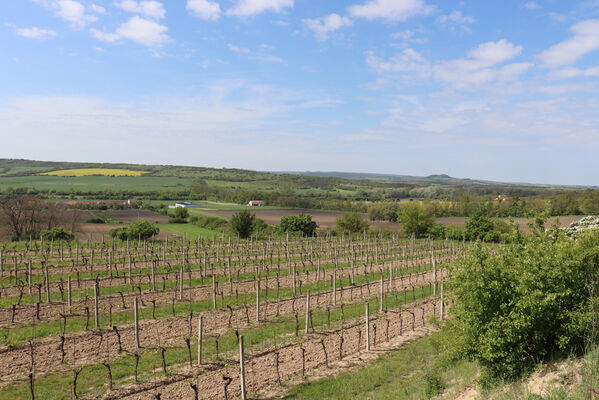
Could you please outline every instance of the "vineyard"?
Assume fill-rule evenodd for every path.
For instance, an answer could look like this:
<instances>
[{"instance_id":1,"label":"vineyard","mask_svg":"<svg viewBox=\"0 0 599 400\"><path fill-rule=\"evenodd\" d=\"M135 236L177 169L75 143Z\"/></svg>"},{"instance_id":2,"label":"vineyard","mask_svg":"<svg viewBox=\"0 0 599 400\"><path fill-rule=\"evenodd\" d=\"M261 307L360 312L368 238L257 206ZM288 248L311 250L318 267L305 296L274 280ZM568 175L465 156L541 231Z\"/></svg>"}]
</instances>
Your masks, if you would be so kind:
<instances>
[{"instance_id":1,"label":"vineyard","mask_svg":"<svg viewBox=\"0 0 599 400\"><path fill-rule=\"evenodd\" d=\"M363 237L328 237L258 241L223 238L205 238L152 241L52 242L5 243L0 250L0 363L0 398L22 399L101 398L109 399L186 398L216 399L243 398L290 379L309 375L312 371L358 353L371 351L381 344L445 318L448 305L443 292L447 265L462 255L462 242Z\"/></svg>"}]
</instances>

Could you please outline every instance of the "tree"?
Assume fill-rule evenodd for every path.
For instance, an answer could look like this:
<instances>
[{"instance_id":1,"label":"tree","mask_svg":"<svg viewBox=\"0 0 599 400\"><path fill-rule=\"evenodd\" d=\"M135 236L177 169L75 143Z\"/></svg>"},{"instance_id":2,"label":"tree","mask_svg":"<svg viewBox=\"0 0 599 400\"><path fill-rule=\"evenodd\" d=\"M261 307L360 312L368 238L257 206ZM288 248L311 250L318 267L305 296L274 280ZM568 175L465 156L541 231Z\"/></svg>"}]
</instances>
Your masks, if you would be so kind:
<instances>
[{"instance_id":1,"label":"tree","mask_svg":"<svg viewBox=\"0 0 599 400\"><path fill-rule=\"evenodd\" d=\"M186 223L189 216L189 212L187 208L185 207L176 207L173 212L171 218L170 222L173 223Z\"/></svg>"},{"instance_id":2,"label":"tree","mask_svg":"<svg viewBox=\"0 0 599 400\"><path fill-rule=\"evenodd\" d=\"M159 232L159 228L155 225L145 220L139 220L132 223L127 227L120 228L111 230L110 235L117 238L121 240L137 240L135 239L146 240L157 235Z\"/></svg>"},{"instance_id":3,"label":"tree","mask_svg":"<svg viewBox=\"0 0 599 400\"><path fill-rule=\"evenodd\" d=\"M67 241L71 241L75 239L75 237L73 233L64 229L59 227L56 227L51 229L41 231L40 235L44 240L48 242L52 240L56 241L60 240Z\"/></svg>"},{"instance_id":4,"label":"tree","mask_svg":"<svg viewBox=\"0 0 599 400\"><path fill-rule=\"evenodd\" d=\"M466 233L466 237L471 240L485 239L489 233L493 230L493 224L491 220L486 216L483 209L481 208L476 210L468 220L465 225Z\"/></svg>"},{"instance_id":5,"label":"tree","mask_svg":"<svg viewBox=\"0 0 599 400\"><path fill-rule=\"evenodd\" d=\"M355 213L347 213L340 217L336 221L336 229L342 232L356 233L360 233L369 230L369 225L368 221L364 220L359 214Z\"/></svg>"},{"instance_id":6,"label":"tree","mask_svg":"<svg viewBox=\"0 0 599 400\"><path fill-rule=\"evenodd\" d=\"M247 238L253 233L254 225L255 215L251 214L246 209L237 213L232 216L230 222L230 226L233 231L238 234L240 238Z\"/></svg>"},{"instance_id":7,"label":"tree","mask_svg":"<svg viewBox=\"0 0 599 400\"><path fill-rule=\"evenodd\" d=\"M416 203L409 202L407 203L402 203L398 212L398 221L402 224L402 228L407 236L423 237L428 234L429 230L433 228L435 219L433 215L426 212L423 207Z\"/></svg>"},{"instance_id":8,"label":"tree","mask_svg":"<svg viewBox=\"0 0 599 400\"><path fill-rule=\"evenodd\" d=\"M304 214L295 215L282 217L279 224L277 228L279 232L283 233L288 232L300 232L306 236L313 236L318 226L316 222L312 220L312 215Z\"/></svg>"}]
</instances>

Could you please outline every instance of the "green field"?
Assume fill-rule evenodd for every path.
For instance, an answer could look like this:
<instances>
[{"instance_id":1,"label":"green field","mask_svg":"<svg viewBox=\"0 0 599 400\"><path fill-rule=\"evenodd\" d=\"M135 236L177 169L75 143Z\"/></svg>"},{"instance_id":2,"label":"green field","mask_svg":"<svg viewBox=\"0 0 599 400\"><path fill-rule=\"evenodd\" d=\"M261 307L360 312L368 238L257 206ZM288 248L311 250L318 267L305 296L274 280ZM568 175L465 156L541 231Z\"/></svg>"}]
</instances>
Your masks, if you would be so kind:
<instances>
[{"instance_id":1,"label":"green field","mask_svg":"<svg viewBox=\"0 0 599 400\"><path fill-rule=\"evenodd\" d=\"M183 236L184 235L189 239L193 239L198 237L199 234L203 237L213 237L222 233L211 230L199 227L191 223L183 224L159 223L157 225L162 232L168 232Z\"/></svg>"},{"instance_id":2,"label":"green field","mask_svg":"<svg viewBox=\"0 0 599 400\"><path fill-rule=\"evenodd\" d=\"M148 176L133 177L129 176L116 177L106 176L92 176L70 177L50 176L31 175L27 176L2 177L0 180L0 190L5 190L8 188L16 188L21 187L41 190L68 191L72 190L94 192L110 190L114 191L121 190L150 191L159 190L184 190L188 189L194 179L188 178L170 177Z\"/></svg>"}]
</instances>

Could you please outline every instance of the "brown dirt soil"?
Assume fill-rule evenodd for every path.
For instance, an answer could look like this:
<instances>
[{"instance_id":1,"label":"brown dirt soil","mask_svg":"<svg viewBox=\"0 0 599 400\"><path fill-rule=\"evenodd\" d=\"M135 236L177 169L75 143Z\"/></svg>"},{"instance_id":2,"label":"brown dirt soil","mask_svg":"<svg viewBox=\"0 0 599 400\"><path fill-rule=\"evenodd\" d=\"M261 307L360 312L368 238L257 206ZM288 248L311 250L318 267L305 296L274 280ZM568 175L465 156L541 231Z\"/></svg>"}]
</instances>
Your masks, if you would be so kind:
<instances>
[{"instance_id":1,"label":"brown dirt soil","mask_svg":"<svg viewBox=\"0 0 599 400\"><path fill-rule=\"evenodd\" d=\"M281 217L302 214L309 214L313 216L313 220L316 221L320 228L327 229L335 227L337 218L344 215L343 212L302 209L283 209L279 210L252 208L248 210L258 218L262 219L269 224L278 224ZM372 229L399 229L400 224L384 221L371 221L370 225ZM201 210L202 213L228 218L239 211L227 210ZM362 216L367 219L366 215Z\"/></svg>"},{"instance_id":2,"label":"brown dirt soil","mask_svg":"<svg viewBox=\"0 0 599 400\"><path fill-rule=\"evenodd\" d=\"M105 211L109 216L125 223L130 223L139 220L146 220L151 222L162 223L169 223L169 218L163 215L150 211L146 210L130 209L125 209L123 210L111 210Z\"/></svg>"},{"instance_id":3,"label":"brown dirt soil","mask_svg":"<svg viewBox=\"0 0 599 400\"><path fill-rule=\"evenodd\" d=\"M248 393L257 393L278 383L277 375L282 382L292 381L302 374L302 347L305 352L305 373L309 374L323 367L334 367L334 363L358 353L362 352L365 346L365 325L362 318L358 318L352 323L348 323L344 328L322 333L311 334L299 343L289 343L246 356L246 387ZM196 384L202 399L224 399L223 382L222 376L227 376L233 379L228 391L229 396L234 398L240 394L239 373L237 366L238 358L234 358L222 368L207 369L198 375L194 374L188 367L181 371L177 378L160 382L157 389L153 384L124 389L105 395L105 399L127 398L132 399L153 399L156 393L161 393L163 399L185 399L194 398L190 383ZM406 335L413 336L411 332L426 325L426 318L439 309L439 307L434 308L432 302L426 302L401 312L389 312L370 318L372 351L377 351L380 346L393 338ZM341 337L344 343L341 348Z\"/></svg>"},{"instance_id":4,"label":"brown dirt soil","mask_svg":"<svg viewBox=\"0 0 599 400\"><path fill-rule=\"evenodd\" d=\"M126 304L132 304L133 300L139 294L130 292L123 295L123 301L119 295L99 296L99 308L101 312L108 312L110 305L118 309L124 300ZM232 296L236 292L241 294L254 292L254 280L239 281L234 281L230 284L221 284L218 290L226 296ZM39 316L43 320L59 317L59 313L65 313L65 302L55 303L49 304L43 302L40 306ZM192 298L196 301L210 299L212 295L211 284L195 286L191 291L188 287L184 287L184 298ZM14 319L16 324L29 322L37 316L36 305L32 304L16 307ZM169 302L171 298L179 292L175 289L167 289L169 290L156 292L144 291L144 295L148 295L157 301L157 304ZM306 284L314 283L331 275L331 271L322 269L320 280L316 275L316 271L306 273L299 273L297 280ZM9 308L0 308L0 326L16 326L11 323L13 311ZM120 278L106 278L100 280L102 287L127 284L127 280ZM156 286L160 291L163 275L167 280L176 278L178 273L174 272L170 274L162 273L156 275ZM73 281L73 289L93 288L96 282L92 280L82 280L80 285ZM428 260L419 258L408 262L405 267L412 268L417 265L428 266ZM287 288L292 286L292 276L282 276L279 280L280 288ZM132 276L134 286L143 283L148 283L147 276L143 275ZM455 256L448 255L437 256L436 261L440 264L452 260ZM73 301L73 309L83 311L85 306L84 301ZM337 269L338 276L348 276L351 271L351 267ZM14 287L4 290L4 298L8 295L17 295L17 291ZM246 266L245 268L233 268L233 275L239 269L244 272L253 271L255 266ZM378 271L386 265L380 264L371 266L370 270ZM363 267L357 267L355 271L358 276L364 274ZM271 288L276 280L272 277L265 279L266 285L270 281ZM195 278L201 275L201 270L195 270L191 275ZM54 292L58 291L58 283L53 283L50 288ZM224 268L216 271L218 275L227 273ZM188 279L189 273L185 272L184 279ZM42 299L45 299L45 294L42 294Z\"/></svg>"},{"instance_id":5,"label":"brown dirt soil","mask_svg":"<svg viewBox=\"0 0 599 400\"><path fill-rule=\"evenodd\" d=\"M564 227L569 226L572 222L580 220L583 216L562 216L558 217L552 217L546 222L545 227L548 228L559 218L559 226ZM454 225L464 227L466 222L468 221L468 217L445 217L441 218L437 218L436 222L441 224L445 226ZM530 222L534 222L534 218L514 218L514 220L519 226L521 232L529 232L529 228L527 224ZM504 221L509 222L509 218L505 218Z\"/></svg>"},{"instance_id":6,"label":"brown dirt soil","mask_svg":"<svg viewBox=\"0 0 599 400\"><path fill-rule=\"evenodd\" d=\"M286 216L304 214L309 214L313 216L313 220L316 221L320 228L327 229L334 228L336 224L336 219L343 215L343 212L314 210L306 209L264 210L256 208L251 208L250 212L269 224L278 224L281 217ZM463 227L469 218L466 217L444 217L437 218L436 222L445 226L452 225ZM399 230L402 224L386 221L370 221L370 225L371 229L386 229ZM229 218L238 211L226 210L202 210L203 213ZM561 216L559 219L559 225L563 227L568 225L573 222L579 220L583 216ZM534 218L514 218L514 221L518 223L522 232L528 232L529 228L526 224L529 222L534 222ZM556 221L559 217L552 217L547 222L545 226L550 227L552 223ZM505 218L504 221L509 222L509 218ZM367 219L366 215L362 214L363 218Z\"/></svg>"},{"instance_id":7,"label":"brown dirt soil","mask_svg":"<svg viewBox=\"0 0 599 400\"><path fill-rule=\"evenodd\" d=\"M117 343L116 335L111 329L104 329L100 331L86 332L73 335L65 335L66 362L71 365L81 365L100 359L110 352L116 357ZM161 342L180 339L184 333L189 331L190 323L187 317L176 317L167 319L143 321L140 325L140 340L143 346L156 347ZM255 318L255 306L237 307L231 312L220 309L203 313L205 331L211 334L228 329L230 316L232 327L248 327ZM24 379L29 369L31 357L29 346L20 346L13 349L4 348L0 353L0 364L7 366L0 371L0 387L20 379ZM55 371L60 368L61 352L59 338L48 338L34 343L36 374L42 374ZM295 298L261 304L260 310L261 318L265 319L281 314L287 314L305 309L304 296ZM337 290L338 302L355 302L361 299L377 296L380 282L375 281L368 284L340 289ZM414 285L420 286L432 281L432 272L394 279L394 291L406 290ZM132 353L135 349L135 339L132 325L119 326L123 349ZM311 295L311 302L315 308L332 303L332 290ZM153 295L148 294L144 296L147 307L154 296L161 297L159 293ZM192 332L196 332L198 315L191 322ZM93 326L93 302L89 304L91 311L90 325ZM132 311L132 304L128 303L128 309Z\"/></svg>"}]
</instances>

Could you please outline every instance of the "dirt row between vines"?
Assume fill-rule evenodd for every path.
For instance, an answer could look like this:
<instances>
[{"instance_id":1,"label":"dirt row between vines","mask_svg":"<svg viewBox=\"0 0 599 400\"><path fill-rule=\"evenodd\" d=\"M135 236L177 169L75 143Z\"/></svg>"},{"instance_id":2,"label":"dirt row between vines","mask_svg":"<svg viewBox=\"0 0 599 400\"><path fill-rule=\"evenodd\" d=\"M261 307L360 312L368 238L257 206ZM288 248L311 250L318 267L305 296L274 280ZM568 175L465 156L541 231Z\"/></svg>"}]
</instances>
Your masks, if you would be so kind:
<instances>
[{"instance_id":1,"label":"dirt row between vines","mask_svg":"<svg viewBox=\"0 0 599 400\"><path fill-rule=\"evenodd\" d=\"M365 347L365 318L358 318L343 328L321 333L311 334L301 340L301 347L296 343L289 343L251 354L246 354L246 389L249 394L255 393L285 381L299 377L303 371L307 374L353 355L363 352ZM237 356L223 364L208 365L201 373L197 368L182 367L176 375L147 384L135 385L106 394L103 399L127 399L136 400L155 399L157 394L161 394L161 399L195 399L194 392L191 387L191 383L196 384L201 399L212 400L224 398L224 376L231 378L231 383L228 388L228 398L237 398L240 394L240 380ZM372 351L396 337L415 337L414 331L427 325L426 319L439 311L438 298L435 303L429 302L422 303L411 310L384 313L370 317ZM306 356L302 359L302 347ZM372 336L376 328L377 337Z\"/></svg>"},{"instance_id":2,"label":"dirt row between vines","mask_svg":"<svg viewBox=\"0 0 599 400\"><path fill-rule=\"evenodd\" d=\"M65 354L65 364L61 366L61 339L53 338L34 342L33 351L37 376L62 370L66 371L75 366L81 366L101 361L110 353L112 358L118 356L117 335L112 329L103 330L65 336L64 346ZM159 320L140 321L140 340L142 347L158 347L158 340L162 343L173 341L179 342L176 346L184 346L183 337L191 332L195 336L199 316L195 314L190 322L189 317L176 317ZM220 309L202 313L204 320L204 330L206 335L221 333L231 328L252 326L255 316L255 305L235 307L232 312ZM7 349L0 353L0 363L5 366L0 372L0 387L25 379L31 364L31 351L28 345L12 349ZM278 315L284 315L305 310L305 297L299 296L294 298L261 304L260 311L262 321ZM337 303L347 302L351 298L353 303L366 298L374 298L379 294L380 280L359 286L351 286L337 291ZM406 278L394 278L394 292L410 289L415 285L422 286L433 281L432 271L411 277L411 285ZM137 349L133 325L118 326L124 352L131 354ZM332 291L312 294L312 303L315 308L333 304ZM229 328L229 317L232 323Z\"/></svg>"},{"instance_id":3,"label":"dirt row between vines","mask_svg":"<svg viewBox=\"0 0 599 400\"><path fill-rule=\"evenodd\" d=\"M12 308L0 308L0 327L14 327L21 323L28 323L37 318L36 304L15 307L14 324ZM132 307L134 298L139 298L139 291L123 293L123 298L119 294L103 296L101 295L102 289L109 286L100 286L99 309L106 314L112 305L114 312ZM222 282L218 285L219 293L217 297L241 295L251 293L255 290L255 279L238 281ZM142 290L142 297L147 303L153 300L158 304L170 303L172 299L178 296L179 289L169 289L161 291L162 282L156 278L157 291L147 290ZM40 304L39 315L41 320L59 318L61 313L68 314L67 301ZM199 285L192 288L186 287L184 282L183 296L184 300L200 301L212 299L212 285ZM323 281L323 278L316 277L317 271L308 271L308 275L304 272L297 272L296 282L305 285ZM86 300L73 300L72 305L72 312L81 316L86 307L93 307L93 294L90 294L90 298ZM419 267L427 268L431 266L429 259L423 258L406 262L406 267L401 267L399 271L404 268L409 269ZM288 275L279 276L279 288L289 288L293 286L293 277ZM136 275L132 286L151 283L146 275ZM439 265L455 260L454 254L444 256L436 256L435 260ZM331 275L333 262L329 261L326 265L328 269L321 266L321 276L327 277ZM379 273L384 268L386 272L389 267L383 264L374 265L367 267L370 272ZM269 288L276 289L276 277L261 278ZM337 275L344 278L351 273L351 267L337 269ZM356 275L364 275L364 265L355 267ZM196 270L191 273L193 279L198 277L200 272ZM184 281L189 279L189 272L184 272ZM75 283L73 285L74 290L80 290ZM255 272L256 265L248 270ZM226 269L221 276L226 276ZM46 294L42 294L43 302ZM121 280L120 285L126 285ZM91 285L86 289L93 289ZM285 271L288 266L284 266ZM178 273L173 274L177 277Z\"/></svg>"},{"instance_id":4,"label":"dirt row between vines","mask_svg":"<svg viewBox=\"0 0 599 400\"><path fill-rule=\"evenodd\" d=\"M49 285L51 293L59 293L61 287L66 290L66 279L63 274L71 275L72 286L78 289L94 288L97 279L75 279L78 272L98 273L103 272L107 273L114 269L115 273L114 277L98 277L97 280L102 287L128 284L128 274L129 270L128 261L123 262L113 263L111 268L107 265L95 265L93 271L88 265L68 267L68 271L61 273L49 269L49 278L59 276L63 281L51 281ZM208 263L204 267L198 259L186 264L180 260L172 264L168 261L164 263L158 261L156 268L166 268L172 270L168 272L155 272L155 277L158 285L163 277L168 281L178 276L181 265L194 266L200 267L191 269L192 278L206 278L214 273L215 276L228 276L228 270L226 260L216 263ZM255 273L257 269L272 268L277 265L281 268L287 268L287 260L281 259L268 265L256 263L251 258L249 263L239 261L231 264L231 274L235 276L239 274ZM323 258L319 257L313 260L292 258L290 262L296 265L300 264L304 269L307 264L314 269L318 262L325 266L334 264L337 259L343 263L348 261L350 254L341 254L336 258L327 257ZM136 280L138 285L142 279L146 279L151 272L138 273L143 269L151 269L153 261L138 261L131 264L131 278ZM3 298L19 296L21 288L25 294L29 292L26 275L27 271L20 270L24 286L20 288L14 285L1 289ZM430 258L430 250L412 254L404 261L409 267ZM448 247L434 250L435 256L441 257L455 253ZM390 262L394 261L390 254L383 253L378 258ZM357 257L355 264L358 266L365 261ZM37 289L35 283L32 283L32 293L36 293ZM370 257L369 263L376 262L376 258ZM36 276L40 277L43 274L36 274L32 272L32 277ZM403 263L403 259L397 258L398 262ZM186 278L190 272L185 269ZM42 291L45 295L45 284ZM391 254L397 256L400 254Z\"/></svg>"}]
</instances>

